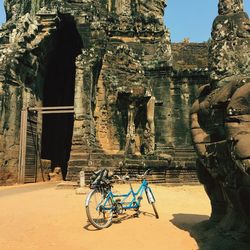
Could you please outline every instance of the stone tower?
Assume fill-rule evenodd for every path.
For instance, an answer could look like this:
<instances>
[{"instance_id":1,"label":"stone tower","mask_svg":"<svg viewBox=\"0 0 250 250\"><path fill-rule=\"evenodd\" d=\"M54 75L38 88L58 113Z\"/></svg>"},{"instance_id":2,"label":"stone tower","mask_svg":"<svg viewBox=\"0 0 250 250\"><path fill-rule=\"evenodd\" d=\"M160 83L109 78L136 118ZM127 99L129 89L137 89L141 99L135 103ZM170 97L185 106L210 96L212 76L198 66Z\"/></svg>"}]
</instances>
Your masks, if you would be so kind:
<instances>
[{"instance_id":1,"label":"stone tower","mask_svg":"<svg viewBox=\"0 0 250 250\"><path fill-rule=\"evenodd\" d=\"M100 1L82 0L41 0L11 1L5 0L5 7L8 21L1 27L0 34L1 65L0 78L0 114L1 118L0 129L0 162L2 183L6 180L16 181L18 173L17 164L20 156L19 141L20 143L21 110L34 107L43 107L74 106L74 117L70 114L50 116L42 116L38 111L37 118L38 124L36 128L38 144L36 151L41 152L41 158L51 160L53 166L60 165L65 173L69 164L68 179L72 179L84 166L89 168L94 161L95 167L105 166L104 159L113 158L117 156L132 155L139 157L150 155L156 155L156 144L163 138L161 145L167 142L158 127L163 125L156 122L157 112L155 107L161 105L159 94L164 85L157 77L171 71L172 60L169 34L163 23L165 1L161 0L150 1L140 0L123 1L119 0L104 0ZM157 160L161 158L158 153ZM95 159L101 158L102 162Z\"/></svg>"}]
</instances>

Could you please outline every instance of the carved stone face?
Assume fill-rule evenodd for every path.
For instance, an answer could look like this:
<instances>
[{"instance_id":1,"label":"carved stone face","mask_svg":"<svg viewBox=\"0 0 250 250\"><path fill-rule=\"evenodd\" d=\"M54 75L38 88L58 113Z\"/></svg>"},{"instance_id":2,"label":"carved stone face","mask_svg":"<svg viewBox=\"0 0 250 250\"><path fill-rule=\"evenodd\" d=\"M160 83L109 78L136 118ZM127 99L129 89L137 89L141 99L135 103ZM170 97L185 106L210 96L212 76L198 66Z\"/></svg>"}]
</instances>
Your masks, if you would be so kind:
<instances>
[{"instance_id":1,"label":"carved stone face","mask_svg":"<svg viewBox=\"0 0 250 250\"><path fill-rule=\"evenodd\" d=\"M218 41L222 40L227 38L231 31L231 23L229 19L221 18L215 21L213 25L212 36L213 40Z\"/></svg>"},{"instance_id":2,"label":"carved stone face","mask_svg":"<svg viewBox=\"0 0 250 250\"><path fill-rule=\"evenodd\" d=\"M21 11L21 3L15 2L5 1L5 7L7 14L7 19L9 19L13 17L18 16Z\"/></svg>"},{"instance_id":3,"label":"carved stone face","mask_svg":"<svg viewBox=\"0 0 250 250\"><path fill-rule=\"evenodd\" d=\"M250 38L250 21L248 17L244 15L245 16L240 17L237 23L237 35L242 38Z\"/></svg>"},{"instance_id":4,"label":"carved stone face","mask_svg":"<svg viewBox=\"0 0 250 250\"><path fill-rule=\"evenodd\" d=\"M220 0L218 6L220 16L221 15L223 15L231 13L235 13L241 11L243 11L243 1L241 0Z\"/></svg>"},{"instance_id":5,"label":"carved stone face","mask_svg":"<svg viewBox=\"0 0 250 250\"><path fill-rule=\"evenodd\" d=\"M159 18L163 16L164 8L166 6L165 2L167 2L164 0L139 0L138 12L139 12L144 15L148 15L151 14L151 15L156 17Z\"/></svg>"}]
</instances>

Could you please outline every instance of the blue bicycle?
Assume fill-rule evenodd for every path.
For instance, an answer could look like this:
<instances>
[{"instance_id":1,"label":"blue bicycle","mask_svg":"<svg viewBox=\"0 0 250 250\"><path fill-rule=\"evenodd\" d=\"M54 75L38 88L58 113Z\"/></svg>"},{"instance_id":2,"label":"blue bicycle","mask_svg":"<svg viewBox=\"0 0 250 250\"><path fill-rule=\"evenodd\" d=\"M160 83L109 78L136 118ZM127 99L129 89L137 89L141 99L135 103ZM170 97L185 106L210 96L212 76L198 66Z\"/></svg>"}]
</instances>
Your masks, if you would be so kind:
<instances>
[{"instance_id":1,"label":"blue bicycle","mask_svg":"<svg viewBox=\"0 0 250 250\"><path fill-rule=\"evenodd\" d=\"M94 173L91 184L91 191L87 196L85 205L86 207L87 218L92 225L98 229L108 228L112 223L112 219L123 213L125 210L134 209L139 215L139 210L143 194L146 193L147 198L148 202L152 205L157 220L159 216L155 206L155 199L152 190L147 182L146 177L150 170L148 170L142 175L136 177L141 178L142 182L136 193L133 189L132 184L130 183L130 191L126 194L114 194L112 191L112 184L116 178L122 181L122 178L117 175L113 175L109 176L108 170L104 169L105 170L100 170ZM125 176L123 180L127 180L128 182L129 176Z\"/></svg>"}]
</instances>

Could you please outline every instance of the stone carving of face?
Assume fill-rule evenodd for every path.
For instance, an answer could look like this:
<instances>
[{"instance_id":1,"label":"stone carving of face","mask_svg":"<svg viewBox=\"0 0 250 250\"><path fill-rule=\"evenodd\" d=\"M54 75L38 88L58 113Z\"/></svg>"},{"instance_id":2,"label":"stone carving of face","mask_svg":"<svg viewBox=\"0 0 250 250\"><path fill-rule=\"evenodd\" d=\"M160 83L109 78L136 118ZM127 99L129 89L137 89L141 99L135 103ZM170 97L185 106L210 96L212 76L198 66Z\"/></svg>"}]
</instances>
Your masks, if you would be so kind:
<instances>
[{"instance_id":1,"label":"stone carving of face","mask_svg":"<svg viewBox=\"0 0 250 250\"><path fill-rule=\"evenodd\" d=\"M228 13L233 13L241 11L243 11L243 0L220 0L218 6L220 16L221 15L230 14Z\"/></svg>"},{"instance_id":2,"label":"stone carving of face","mask_svg":"<svg viewBox=\"0 0 250 250\"><path fill-rule=\"evenodd\" d=\"M5 6L7 14L7 19L13 18L17 17L21 10L21 3L15 2L5 1Z\"/></svg>"},{"instance_id":3,"label":"stone carving of face","mask_svg":"<svg viewBox=\"0 0 250 250\"><path fill-rule=\"evenodd\" d=\"M231 31L231 23L228 19L224 19L218 20L213 24L212 36L213 40L218 41L225 39L228 37Z\"/></svg>"},{"instance_id":4,"label":"stone carving of face","mask_svg":"<svg viewBox=\"0 0 250 250\"><path fill-rule=\"evenodd\" d=\"M237 27L238 25L237 30L237 35L242 38L250 38L250 22L249 18L245 15L243 16L238 20Z\"/></svg>"},{"instance_id":5,"label":"stone carving of face","mask_svg":"<svg viewBox=\"0 0 250 250\"><path fill-rule=\"evenodd\" d=\"M150 13L154 15L152 16L159 17L163 15L164 8L166 5L166 1L164 0L139 0L139 12L142 14L148 14Z\"/></svg>"}]
</instances>

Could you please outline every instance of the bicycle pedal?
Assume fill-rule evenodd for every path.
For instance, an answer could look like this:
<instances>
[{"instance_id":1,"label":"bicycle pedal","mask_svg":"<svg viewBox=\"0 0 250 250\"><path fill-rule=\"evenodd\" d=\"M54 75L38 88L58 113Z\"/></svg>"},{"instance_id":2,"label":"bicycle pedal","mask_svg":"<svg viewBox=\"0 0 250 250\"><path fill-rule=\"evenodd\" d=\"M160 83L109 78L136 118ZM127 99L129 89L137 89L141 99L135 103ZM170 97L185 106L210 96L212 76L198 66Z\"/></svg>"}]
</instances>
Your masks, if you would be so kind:
<instances>
[{"instance_id":1,"label":"bicycle pedal","mask_svg":"<svg viewBox=\"0 0 250 250\"><path fill-rule=\"evenodd\" d=\"M135 213L133 216L134 218L138 218L140 214L139 212Z\"/></svg>"}]
</instances>

